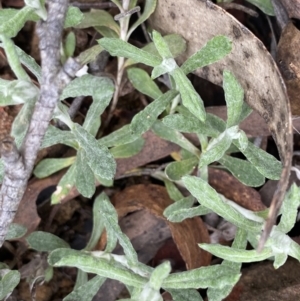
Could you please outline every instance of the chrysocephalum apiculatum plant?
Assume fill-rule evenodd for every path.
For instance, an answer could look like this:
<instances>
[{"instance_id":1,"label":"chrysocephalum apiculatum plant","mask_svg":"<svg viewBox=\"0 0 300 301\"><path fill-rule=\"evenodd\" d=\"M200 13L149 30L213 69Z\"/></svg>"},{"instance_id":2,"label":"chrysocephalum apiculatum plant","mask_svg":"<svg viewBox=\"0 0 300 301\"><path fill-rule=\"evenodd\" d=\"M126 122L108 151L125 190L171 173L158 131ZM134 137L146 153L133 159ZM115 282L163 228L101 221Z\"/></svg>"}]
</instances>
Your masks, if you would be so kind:
<instances>
[{"instance_id":1,"label":"chrysocephalum apiculatum plant","mask_svg":"<svg viewBox=\"0 0 300 301\"><path fill-rule=\"evenodd\" d=\"M267 178L276 180L280 177L281 165L276 159L253 144L238 126L252 111L244 102L244 91L232 73L225 69L223 73L223 86L227 108L227 118L226 122L214 115L206 113L202 100L187 77L189 73L219 60L231 52L231 41L226 37L217 35L179 67L174 58L185 50L185 42L179 35L170 35L163 37L156 31L152 32L152 42L140 49L128 43L131 33L151 15L156 5L156 0L146 0L143 12L134 24L129 28L130 14L124 12L137 11L135 0L121 2L114 0L121 13L117 23L107 11L100 10L84 13L73 7L69 7L64 27L86 28L92 26L103 35L97 45L80 54L78 59L82 65L88 64L104 49L118 58L118 69L116 85L106 77L98 77L88 74L76 78L65 87L53 115L53 119L62 121L70 129L66 130L50 125L43 140L42 149L62 142L76 150L76 156L60 159L45 159L34 168L34 175L39 178L46 177L64 168L69 167L52 196L52 203L56 204L75 186L82 195L89 198L94 195L96 180L105 185L112 185L116 167L115 158L129 157L139 152L144 144L143 133L149 130L162 138L177 144L182 148L183 159L169 163L164 172L156 172L153 176L165 181L167 189L174 203L165 210L164 214L171 222L180 222L185 219L214 212L238 228L231 248L217 244L200 244L199 247L223 259L222 264L171 274L170 262L165 262L155 268L140 263L128 237L123 234L118 224L118 215L104 192L95 198L93 212L94 227L88 245L81 251L71 250L67 243L52 234L39 231L31 233L26 239L30 247L40 252L48 252L48 268L45 273L45 280L51 279L53 267L67 266L78 268L76 289L63 300L91 300L107 278L118 280L126 285L131 296L128 300L149 301L162 300L160 289L170 292L174 300L199 301L203 299L196 289L208 288L207 294L210 301L224 300L240 277L241 263L259 261L272 258L276 269L284 264L288 255L300 260L300 247L286 235L294 225L299 204L299 189L293 185L286 196L279 225L275 226L264 250L258 254L255 249L268 212L253 212L243 208L217 193L208 183L208 167L213 168L216 162L244 184L253 187L261 186ZM13 124L11 134L15 139L17 146L22 145L39 91L32 82L22 66L26 66L41 83L42 73L40 66L29 56L12 42L12 38L18 33L27 20L47 19L47 12L42 1L28 1L22 10L1 10L0 46L4 48L10 65L17 79L13 81L0 80L1 89L0 102L2 106L24 104ZM154 100L133 118L132 122L107 136L96 139L101 123L100 117L112 100L112 109L116 105L121 81L125 70L134 88ZM92 96L93 101L82 125L73 122L66 107L61 101L67 97ZM20 281L20 273L1 263L0 300L9 294ZM63 62L73 55L75 44L74 36L70 33L61 49ZM23 236L26 231L21 225L12 224L5 239L13 239ZM92 252L104 228L108 234L106 249L102 251ZM169 83L169 89L164 94L153 80L163 76ZM194 145L181 133L195 133L199 139L200 147ZM133 67L137 62L153 67L151 77L142 68ZM186 187L192 196L184 197L174 184ZM116 255L112 253L117 243L123 247L125 255ZM241 152L248 160L240 160L229 155L234 152ZM248 241L255 250L245 250ZM87 273L96 274L88 281ZM197 166L197 176L190 175Z\"/></svg>"}]
</instances>

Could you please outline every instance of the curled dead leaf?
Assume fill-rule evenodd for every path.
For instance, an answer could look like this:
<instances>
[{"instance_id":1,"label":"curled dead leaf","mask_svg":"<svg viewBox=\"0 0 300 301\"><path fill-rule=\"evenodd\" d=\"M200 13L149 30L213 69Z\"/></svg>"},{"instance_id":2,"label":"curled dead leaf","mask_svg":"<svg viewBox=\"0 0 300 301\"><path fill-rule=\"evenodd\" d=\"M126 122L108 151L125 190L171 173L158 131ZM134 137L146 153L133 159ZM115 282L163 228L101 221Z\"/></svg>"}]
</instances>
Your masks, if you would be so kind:
<instances>
[{"instance_id":1,"label":"curled dead leaf","mask_svg":"<svg viewBox=\"0 0 300 301\"><path fill-rule=\"evenodd\" d=\"M184 261L185 261L187 269L192 269L208 265L210 264L211 256L212 255L198 248L198 243L210 241L207 229L199 217L190 219L187 219L180 223L172 223L167 221L163 215L163 212L165 208L173 203L168 194L165 187L151 184L147 185L142 184L131 186L113 196L111 200L117 211L120 218L130 213L139 210L144 209L159 218L165 220L168 224L173 238Z\"/></svg>"}]
</instances>

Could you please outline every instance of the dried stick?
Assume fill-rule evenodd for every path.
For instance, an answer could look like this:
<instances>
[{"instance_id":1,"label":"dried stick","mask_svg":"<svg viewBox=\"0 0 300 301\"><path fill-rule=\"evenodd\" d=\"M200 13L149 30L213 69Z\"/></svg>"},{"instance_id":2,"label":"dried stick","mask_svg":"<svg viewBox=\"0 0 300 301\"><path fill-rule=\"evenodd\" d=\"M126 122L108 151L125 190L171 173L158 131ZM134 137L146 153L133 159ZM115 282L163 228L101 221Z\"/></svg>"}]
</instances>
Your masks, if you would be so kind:
<instances>
[{"instance_id":1,"label":"dried stick","mask_svg":"<svg viewBox=\"0 0 300 301\"><path fill-rule=\"evenodd\" d=\"M68 5L68 0L47 0L48 12L47 21L39 21L38 33L40 41L40 47L42 62L42 80L39 98L35 105L34 110L27 133L20 150L18 150L12 137L7 137L0 142L0 150L3 160L5 168L5 172L0 194L0 246L2 246L9 226L14 218L20 202L26 189L28 180L32 172L37 155L39 149L45 133L47 129L57 102L63 89L75 75L81 66L75 59L68 59L63 67L60 66L60 54L59 52L64 21Z\"/></svg>"}]
</instances>

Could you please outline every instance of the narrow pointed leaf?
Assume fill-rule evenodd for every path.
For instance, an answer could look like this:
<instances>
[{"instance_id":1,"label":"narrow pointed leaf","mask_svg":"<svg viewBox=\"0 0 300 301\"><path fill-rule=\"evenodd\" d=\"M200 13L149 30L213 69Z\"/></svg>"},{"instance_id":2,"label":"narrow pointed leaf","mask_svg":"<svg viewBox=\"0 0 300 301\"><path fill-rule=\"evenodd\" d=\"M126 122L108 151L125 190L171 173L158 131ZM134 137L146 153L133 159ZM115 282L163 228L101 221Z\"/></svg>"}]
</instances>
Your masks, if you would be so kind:
<instances>
[{"instance_id":1,"label":"narrow pointed leaf","mask_svg":"<svg viewBox=\"0 0 300 301\"><path fill-rule=\"evenodd\" d=\"M239 279L239 275L233 274L231 268L223 267L219 265L214 265L216 266L203 267L193 270L170 274L163 282L163 288L168 289L181 289L196 288L194 289L211 287L216 288L221 288L227 285L234 283Z\"/></svg>"},{"instance_id":2,"label":"narrow pointed leaf","mask_svg":"<svg viewBox=\"0 0 300 301\"><path fill-rule=\"evenodd\" d=\"M175 181L181 180L182 176L189 174L197 167L199 160L198 158L194 156L188 159L171 163L166 167L165 172L167 176L170 180Z\"/></svg>"},{"instance_id":3,"label":"narrow pointed leaf","mask_svg":"<svg viewBox=\"0 0 300 301\"><path fill-rule=\"evenodd\" d=\"M116 165L115 161L113 157L108 150L107 147L101 144L90 134L86 131L79 125L76 123L73 132L80 146L85 150L87 157L87 162L86 162L95 174L100 176L106 179L113 179L116 169Z\"/></svg>"},{"instance_id":4,"label":"narrow pointed leaf","mask_svg":"<svg viewBox=\"0 0 300 301\"><path fill-rule=\"evenodd\" d=\"M87 163L87 157L86 152L82 149L80 149L77 153L76 161L75 162L76 170L75 185L78 190L80 194L87 198L91 198L95 192L95 179L94 174L92 170Z\"/></svg>"},{"instance_id":5,"label":"narrow pointed leaf","mask_svg":"<svg viewBox=\"0 0 300 301\"><path fill-rule=\"evenodd\" d=\"M294 227L298 213L298 208L300 204L299 196L300 194L299 187L294 183L286 195L281 209L282 215L278 227L282 232L287 233Z\"/></svg>"},{"instance_id":6,"label":"narrow pointed leaf","mask_svg":"<svg viewBox=\"0 0 300 301\"><path fill-rule=\"evenodd\" d=\"M176 290L168 289L167 291L171 294L174 301L203 301L203 300L200 294L197 290L187 289L180 289Z\"/></svg>"},{"instance_id":7,"label":"narrow pointed leaf","mask_svg":"<svg viewBox=\"0 0 300 301\"><path fill-rule=\"evenodd\" d=\"M193 55L187 60L185 62L181 67L181 68L185 74L191 73L197 69L211 64L218 61L224 57L229 54L232 48L232 42L227 37L223 36L216 36L209 41L197 52Z\"/></svg>"},{"instance_id":8,"label":"narrow pointed leaf","mask_svg":"<svg viewBox=\"0 0 300 301\"><path fill-rule=\"evenodd\" d=\"M254 187L258 187L263 185L265 181L265 177L260 173L258 171L249 161L243 160L225 155L220 159L219 158L218 162L227 168L239 181L247 186Z\"/></svg>"},{"instance_id":9,"label":"narrow pointed leaf","mask_svg":"<svg viewBox=\"0 0 300 301\"><path fill-rule=\"evenodd\" d=\"M157 118L165 109L172 99L174 99L178 92L175 90L170 90L155 100L151 103L143 110L134 116L134 117L130 125L131 130L133 135L141 135L149 129L150 129L152 125L153 125Z\"/></svg>"},{"instance_id":10,"label":"narrow pointed leaf","mask_svg":"<svg viewBox=\"0 0 300 301\"><path fill-rule=\"evenodd\" d=\"M145 143L145 140L141 137L132 142L127 144L117 146L110 149L110 151L114 158L126 158L131 157L137 154L142 150Z\"/></svg>"},{"instance_id":11,"label":"narrow pointed leaf","mask_svg":"<svg viewBox=\"0 0 300 301\"><path fill-rule=\"evenodd\" d=\"M225 98L227 106L227 126L228 128L238 124L240 120L240 116L242 111L244 96L244 91L243 89L237 80L231 72L227 70L226 69L223 73L223 87L225 95Z\"/></svg>"},{"instance_id":12,"label":"narrow pointed leaf","mask_svg":"<svg viewBox=\"0 0 300 301\"><path fill-rule=\"evenodd\" d=\"M154 30L152 34L153 34L153 41L156 48L160 56L164 59L168 59L173 58L172 55L171 51L169 49L167 44L160 33Z\"/></svg>"},{"instance_id":13,"label":"narrow pointed leaf","mask_svg":"<svg viewBox=\"0 0 300 301\"><path fill-rule=\"evenodd\" d=\"M180 93L182 100L182 104L193 114L200 120L203 122L205 121L206 115L203 102L199 95L195 90L193 86L189 80L180 68L178 68L174 70L171 74L176 84L177 89Z\"/></svg>"},{"instance_id":14,"label":"narrow pointed leaf","mask_svg":"<svg viewBox=\"0 0 300 301\"><path fill-rule=\"evenodd\" d=\"M151 128L154 133L160 137L164 139L172 142L180 146L196 156L199 157L200 153L199 149L194 146L189 140L184 137L181 133L166 126L161 122L160 121L156 121Z\"/></svg>"},{"instance_id":15,"label":"narrow pointed leaf","mask_svg":"<svg viewBox=\"0 0 300 301\"><path fill-rule=\"evenodd\" d=\"M75 27L78 28L82 28L80 29L91 27L104 26L109 28L116 32L119 36L120 32L120 28L113 18L111 14L104 10L96 10L94 11L85 13L84 12L82 21Z\"/></svg>"},{"instance_id":16,"label":"narrow pointed leaf","mask_svg":"<svg viewBox=\"0 0 300 301\"><path fill-rule=\"evenodd\" d=\"M74 185L75 183L76 169L74 164L73 164L64 175L59 182L57 186L56 191L52 194L51 199L51 204L57 204L67 195Z\"/></svg>"},{"instance_id":17,"label":"narrow pointed leaf","mask_svg":"<svg viewBox=\"0 0 300 301\"><path fill-rule=\"evenodd\" d=\"M136 89L143 94L155 99L159 97L163 94L160 90L156 84L150 77L147 72L142 69L138 68L131 68L127 69L127 74L130 81L134 87Z\"/></svg>"},{"instance_id":18,"label":"narrow pointed leaf","mask_svg":"<svg viewBox=\"0 0 300 301\"><path fill-rule=\"evenodd\" d=\"M156 6L157 0L146 0L144 5L144 9L143 12L136 22L131 26L127 34L127 39L131 36L132 32L141 24L146 21L149 17L154 11Z\"/></svg>"},{"instance_id":19,"label":"narrow pointed leaf","mask_svg":"<svg viewBox=\"0 0 300 301\"><path fill-rule=\"evenodd\" d=\"M276 158L264 151L260 148L255 146L254 144L249 141L248 143L248 147L244 150L240 149L241 151L245 156L255 167L261 174L267 178L274 180L276 180L280 179L282 168L281 162L276 159ZM235 145L239 148L240 148L238 144L239 143L234 142Z\"/></svg>"},{"instance_id":20,"label":"narrow pointed leaf","mask_svg":"<svg viewBox=\"0 0 300 301\"><path fill-rule=\"evenodd\" d=\"M29 244L30 248L34 249L40 252L50 252L56 249L61 248L69 248L69 245L65 241L58 237L50 233L41 231L35 231L37 232L32 232L26 239L27 243Z\"/></svg>"},{"instance_id":21,"label":"narrow pointed leaf","mask_svg":"<svg viewBox=\"0 0 300 301\"><path fill-rule=\"evenodd\" d=\"M76 288L67 296L62 300L65 301L81 301L83 300L88 301L92 301L93 297L95 296L106 279L102 277L97 275L90 280L86 283Z\"/></svg>"},{"instance_id":22,"label":"narrow pointed leaf","mask_svg":"<svg viewBox=\"0 0 300 301\"><path fill-rule=\"evenodd\" d=\"M120 281L126 285L137 287L140 287L146 284L147 279L140 276L136 274L130 270L118 264L111 258L110 254L106 254L102 257L98 257L91 253L66 249L57 249L52 252L49 256L48 260L50 264L56 267L65 266L76 267L86 272L95 274Z\"/></svg>"},{"instance_id":23,"label":"narrow pointed leaf","mask_svg":"<svg viewBox=\"0 0 300 301\"><path fill-rule=\"evenodd\" d=\"M215 161L217 161L223 157L230 146L232 141L234 137L238 132L238 127L233 127L228 129L224 132L217 138L212 139L209 143L207 148L200 158L200 162L199 166L206 166Z\"/></svg>"},{"instance_id":24,"label":"narrow pointed leaf","mask_svg":"<svg viewBox=\"0 0 300 301\"><path fill-rule=\"evenodd\" d=\"M133 142L139 138L139 135L133 134L132 135L131 129L129 124L128 124L106 136L98 140L99 142L100 143L108 147L117 146L127 144Z\"/></svg>"},{"instance_id":25,"label":"narrow pointed leaf","mask_svg":"<svg viewBox=\"0 0 300 301\"><path fill-rule=\"evenodd\" d=\"M21 278L21 276L19 272L15 270L11 270L13 271L7 269L5 272L5 270L1 270L2 274L3 274L0 281L0 299L3 300L10 294L19 283Z\"/></svg>"},{"instance_id":26,"label":"narrow pointed leaf","mask_svg":"<svg viewBox=\"0 0 300 301\"><path fill-rule=\"evenodd\" d=\"M175 202L179 201L184 198L183 197L183 196L179 189L177 188L175 184L167 179L163 179L164 183L168 193L169 197Z\"/></svg>"},{"instance_id":27,"label":"narrow pointed leaf","mask_svg":"<svg viewBox=\"0 0 300 301\"><path fill-rule=\"evenodd\" d=\"M172 57L175 58L186 50L186 41L179 35L175 34L172 34L164 36L164 40L165 40L172 54ZM141 49L159 57L159 54L153 42L151 42ZM125 64L126 67L130 66L137 63L137 62L132 59L128 59Z\"/></svg>"},{"instance_id":28,"label":"narrow pointed leaf","mask_svg":"<svg viewBox=\"0 0 300 301\"><path fill-rule=\"evenodd\" d=\"M259 253L255 250L245 250L237 249L217 244L199 244L200 247L205 250L220 258L222 258L229 261L241 263L250 262L262 261L269 258L273 255L271 248L266 248Z\"/></svg>"},{"instance_id":29,"label":"narrow pointed leaf","mask_svg":"<svg viewBox=\"0 0 300 301\"><path fill-rule=\"evenodd\" d=\"M97 42L113 56L117 56L121 57L130 58L137 62L154 67L160 64L162 60L160 56L153 55L128 43L121 40L122 39L108 38L103 38L99 40Z\"/></svg>"},{"instance_id":30,"label":"narrow pointed leaf","mask_svg":"<svg viewBox=\"0 0 300 301\"><path fill-rule=\"evenodd\" d=\"M47 159L42 160L38 163L33 172L36 178L44 178L58 171L70 166L71 165L75 162L76 157L71 157L67 158Z\"/></svg>"},{"instance_id":31,"label":"narrow pointed leaf","mask_svg":"<svg viewBox=\"0 0 300 301\"><path fill-rule=\"evenodd\" d=\"M9 225L8 231L5 237L5 240L10 240L19 238L25 235L27 231L27 228L19 224L13 223Z\"/></svg>"},{"instance_id":32,"label":"narrow pointed leaf","mask_svg":"<svg viewBox=\"0 0 300 301\"><path fill-rule=\"evenodd\" d=\"M228 221L232 223L238 227L250 231L257 232L261 231L262 224L247 219L239 212L233 208L227 203L223 201L216 191L205 181L200 178L191 176L185 176L182 180L185 186L190 192L194 197L196 197L199 203L210 209L217 214L221 216Z\"/></svg>"}]
</instances>

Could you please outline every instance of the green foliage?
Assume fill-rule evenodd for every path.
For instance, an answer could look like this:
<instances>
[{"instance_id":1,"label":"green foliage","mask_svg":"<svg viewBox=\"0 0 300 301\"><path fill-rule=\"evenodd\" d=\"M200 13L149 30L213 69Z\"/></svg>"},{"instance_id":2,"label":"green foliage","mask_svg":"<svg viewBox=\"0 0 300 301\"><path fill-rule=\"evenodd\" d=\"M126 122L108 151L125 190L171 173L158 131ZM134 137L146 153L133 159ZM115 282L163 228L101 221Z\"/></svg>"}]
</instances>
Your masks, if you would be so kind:
<instances>
[{"instance_id":1,"label":"green foliage","mask_svg":"<svg viewBox=\"0 0 300 301\"><path fill-rule=\"evenodd\" d=\"M137 254L127 236L122 232L118 222L117 213L106 194L102 193L95 198L93 210L93 231L87 246L81 251L71 250L66 242L52 234L39 231L31 233L26 239L30 247L40 252L48 252L49 268L66 266L79 268L76 287L64 300L91 300L107 278L115 279L130 287L131 300L151 301L162 300L160 289L168 290L175 301L201 301L202 297L195 289L206 288L209 301L221 301L227 296L239 279L241 263L273 259L275 269L284 264L289 255L300 261L300 247L286 235L295 223L299 201L299 188L293 185L287 195L281 213L280 225L274 227L265 249L261 253L245 249L248 241L255 249L266 218L266 212L256 213L243 208L216 192L208 182L208 168L224 168L245 185L255 187L263 185L265 178L276 180L280 178L282 167L279 161L249 141L245 133L239 128L239 124L250 114L251 110L244 102L244 90L230 70L223 70L223 86L227 108L227 121L206 112L201 97L194 88L187 75L192 72L220 60L230 53L233 44L228 37L215 36L180 66L176 63L175 58L186 50L186 42L181 36L171 34L164 37L156 31L151 32L153 41L141 49L127 42L133 31L155 11L156 0L146 0L143 12L134 24L129 27L130 16L125 16L117 22L107 11L100 10L84 13L74 7L69 8L64 27L88 28L93 27L104 36L96 45L80 54L77 60L83 64L91 63L103 49L118 58L118 78L122 79L123 71L127 68L127 76L135 89L154 100L134 116L131 122L105 136L101 136L101 116L119 93L120 81L115 83L106 76L97 77L89 74L76 78L62 91L61 100L83 96L91 96L92 100L82 125L72 121L66 106L60 101L53 115L53 123L48 128L41 149L61 143L74 148L74 157L45 159L34 168L34 176L42 178L68 167L51 198L52 204L59 204L74 187L85 197L93 198L96 188L96 180L106 185L112 185L116 171L116 158L130 158L141 151L145 144L143 134L150 131L162 138L178 145L181 149L176 161L170 162L157 178L163 180L170 196L174 203L164 210L165 217L172 222L180 222L186 219L214 212L237 227L237 234L231 247L214 244L200 244L199 247L223 259L222 264L171 274L170 262L165 262L154 269L139 262ZM32 72L40 83L42 70L35 60L14 44L12 40L28 20L36 21L48 17L42 0L27 0L25 7L19 10L7 9L0 10L0 45L5 51L9 64L17 79L12 81L0 79L0 106L24 104L13 124L11 133L19 147L23 141L39 91L26 72L23 65ZM0 275L0 299L5 298L19 282L20 274L3 266ZM62 61L74 54L76 42L74 32L69 32L64 43ZM15 239L23 236L26 230L23 226L12 224L5 239ZM272 15L273 9L270 0L248 0L267 14ZM92 251L105 228L107 235L106 251ZM170 87L161 89L155 80L162 75L169 80ZM195 133L199 141L195 144L185 137L182 133ZM124 255L115 255L111 253L119 242L124 251ZM239 152L246 156L245 161L230 156L231 152ZM126 1L111 0L123 12ZM69 129L62 130L54 126L57 120L62 121ZM184 186L191 194L184 197L176 185ZM151 77L143 66L131 67L139 62L152 68ZM138 1L131 0L126 10L134 8ZM4 166L0 160L0 179L4 173ZM88 282L87 273L97 274Z\"/></svg>"}]
</instances>

